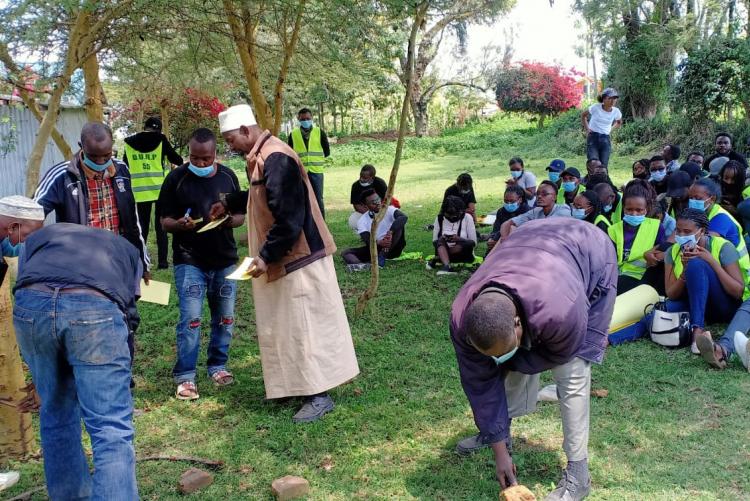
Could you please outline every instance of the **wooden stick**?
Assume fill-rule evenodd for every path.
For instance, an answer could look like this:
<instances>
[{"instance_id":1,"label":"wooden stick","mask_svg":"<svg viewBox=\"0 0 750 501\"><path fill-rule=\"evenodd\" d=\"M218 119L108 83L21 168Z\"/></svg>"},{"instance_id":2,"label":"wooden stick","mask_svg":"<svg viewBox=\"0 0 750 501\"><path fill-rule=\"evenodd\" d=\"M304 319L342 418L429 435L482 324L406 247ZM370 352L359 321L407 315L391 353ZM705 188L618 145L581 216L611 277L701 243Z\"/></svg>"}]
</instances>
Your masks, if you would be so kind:
<instances>
[{"instance_id":1,"label":"wooden stick","mask_svg":"<svg viewBox=\"0 0 750 501\"><path fill-rule=\"evenodd\" d=\"M43 486L38 486L34 488L22 493L17 496L10 499L7 501L28 501L33 494L46 490L46 486L42 485Z\"/></svg>"},{"instance_id":2,"label":"wooden stick","mask_svg":"<svg viewBox=\"0 0 750 501\"><path fill-rule=\"evenodd\" d=\"M137 458L135 462L156 461L162 460L171 461L182 461L201 464L209 468L217 469L222 469L225 464L223 461L206 459L197 457L185 456L154 455L153 455L152 456L148 456Z\"/></svg>"}]
</instances>

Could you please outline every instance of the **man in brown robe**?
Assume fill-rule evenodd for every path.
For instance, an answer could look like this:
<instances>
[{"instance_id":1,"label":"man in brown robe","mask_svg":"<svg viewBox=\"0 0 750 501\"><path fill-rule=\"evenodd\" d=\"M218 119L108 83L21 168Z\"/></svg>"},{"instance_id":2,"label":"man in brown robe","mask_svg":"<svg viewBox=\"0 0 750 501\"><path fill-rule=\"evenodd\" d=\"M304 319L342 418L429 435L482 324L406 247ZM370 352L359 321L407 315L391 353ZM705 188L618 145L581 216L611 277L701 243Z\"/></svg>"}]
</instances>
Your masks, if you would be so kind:
<instances>
[{"instance_id":1,"label":"man in brown robe","mask_svg":"<svg viewBox=\"0 0 750 501\"><path fill-rule=\"evenodd\" d=\"M354 378L359 372L348 322L335 273L332 256L336 249L333 239L323 219L307 175L296 153L286 144L258 126L249 105L236 105L219 114L220 130L228 145L234 150L246 154L249 191L239 195L228 195L212 208L212 218L224 213L240 212L246 205L247 212L249 252L253 256L252 281L257 330L267 399L304 396L306 402L293 418L295 422L313 422L333 409L334 403L327 391Z\"/></svg>"}]
</instances>

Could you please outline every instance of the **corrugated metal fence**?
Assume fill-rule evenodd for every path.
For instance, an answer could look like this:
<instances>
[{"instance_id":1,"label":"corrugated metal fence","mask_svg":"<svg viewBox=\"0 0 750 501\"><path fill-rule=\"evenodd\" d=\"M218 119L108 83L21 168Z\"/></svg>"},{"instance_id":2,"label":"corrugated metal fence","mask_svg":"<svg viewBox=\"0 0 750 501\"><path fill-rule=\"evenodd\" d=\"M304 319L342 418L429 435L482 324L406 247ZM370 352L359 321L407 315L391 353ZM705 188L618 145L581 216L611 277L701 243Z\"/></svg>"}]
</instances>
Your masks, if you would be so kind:
<instances>
[{"instance_id":1,"label":"corrugated metal fence","mask_svg":"<svg viewBox=\"0 0 750 501\"><path fill-rule=\"evenodd\" d=\"M25 194L26 180L26 164L34 144L39 123L28 109L19 105L0 105L0 153L0 197L17 194ZM87 121L85 111L81 108L63 108L58 118L57 128L63 135L73 151L77 151L81 128ZM49 139L43 159L41 169L42 174L55 164L65 160L52 139Z\"/></svg>"}]
</instances>

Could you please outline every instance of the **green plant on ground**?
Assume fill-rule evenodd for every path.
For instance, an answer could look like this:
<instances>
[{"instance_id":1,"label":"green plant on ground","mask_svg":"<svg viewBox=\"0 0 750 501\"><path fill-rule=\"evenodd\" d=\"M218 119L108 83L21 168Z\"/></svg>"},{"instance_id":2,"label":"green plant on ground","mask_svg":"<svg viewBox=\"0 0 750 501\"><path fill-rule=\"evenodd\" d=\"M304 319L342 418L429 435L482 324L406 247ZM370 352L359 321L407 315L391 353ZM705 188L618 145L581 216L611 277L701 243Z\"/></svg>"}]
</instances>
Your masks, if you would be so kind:
<instances>
[{"instance_id":1,"label":"green plant on ground","mask_svg":"<svg viewBox=\"0 0 750 501\"><path fill-rule=\"evenodd\" d=\"M338 408L318 423L300 427L290 422L299 402L266 402L254 323L250 283L241 283L237 298L235 330L229 365L238 380L234 386L216 390L205 374L205 353L200 357L198 387L202 398L192 403L174 400L171 370L174 362L177 297L173 289L169 307L141 304L142 324L137 336L135 407L144 413L135 418L137 455L161 454L195 456L225 461L226 467L215 475L214 484L194 496L200 500L271 499L270 482L284 474L301 475L311 482L310 500L345 501L356 499L441 500L496 500L499 491L489 450L464 459L453 454L456 441L476 432L470 410L460 385L453 348L448 337L448 317L452 300L469 274L439 278L419 261L389 262L382 273L380 291L363 317L354 319L352 313L357 296L367 284L368 274L348 274L336 255L336 266L362 372L353 382L332 391ZM592 399L590 453L593 482L592 500L746 500L750 491L750 378L735 359L728 370L716 372L686 350L665 350L645 340L609 349L603 365L594 367L592 388L609 390L608 397ZM544 167L559 153L547 135L517 133L530 147L505 145L421 159L415 156L403 164L396 194L409 218L406 250L432 253L431 233L422 229L434 220L444 190L461 171L470 170L475 180L479 213L488 213L500 205L509 156L520 154L539 179L545 176ZM541 497L552 489L564 460L559 410L555 404L542 403L537 412L513 421L518 479ZM359 243L346 222L350 212L349 188L358 175L359 163L333 166L325 175L328 222L340 250ZM138 463L138 480L143 499L183 500L176 483L188 465L167 461ZM9 464L22 472L20 484L2 495L9 498L44 482L40 458ZM613 157L613 177L618 184L626 181L632 158ZM569 164L583 167L583 156L562 156ZM172 271L157 270L155 280L172 281ZM350 145L333 146L334 158ZM524 154L543 150L550 147L546 154ZM450 133L461 142L461 133Z\"/></svg>"}]
</instances>

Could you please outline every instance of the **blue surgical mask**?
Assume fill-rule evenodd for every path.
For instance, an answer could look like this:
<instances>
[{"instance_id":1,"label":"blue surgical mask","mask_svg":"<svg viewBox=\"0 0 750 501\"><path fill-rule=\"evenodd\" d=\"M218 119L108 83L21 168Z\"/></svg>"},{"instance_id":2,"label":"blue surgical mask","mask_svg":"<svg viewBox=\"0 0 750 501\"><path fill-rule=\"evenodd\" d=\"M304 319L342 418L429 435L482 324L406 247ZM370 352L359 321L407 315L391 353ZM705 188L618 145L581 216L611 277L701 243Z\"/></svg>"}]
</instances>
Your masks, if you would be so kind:
<instances>
[{"instance_id":1,"label":"blue surgical mask","mask_svg":"<svg viewBox=\"0 0 750 501\"><path fill-rule=\"evenodd\" d=\"M516 346L513 350L499 357L492 356L491 358L493 358L496 364L499 365L507 361L514 356L518 349Z\"/></svg>"},{"instance_id":2,"label":"blue surgical mask","mask_svg":"<svg viewBox=\"0 0 750 501\"><path fill-rule=\"evenodd\" d=\"M504 208L507 212L512 213L516 212L519 208L520 204L517 202L513 203L504 203Z\"/></svg>"},{"instance_id":3,"label":"blue surgical mask","mask_svg":"<svg viewBox=\"0 0 750 501\"><path fill-rule=\"evenodd\" d=\"M23 243L19 242L18 244L14 245L10 243L9 237L7 237L0 243L1 255L4 257L17 257L20 249Z\"/></svg>"},{"instance_id":4,"label":"blue surgical mask","mask_svg":"<svg viewBox=\"0 0 750 501\"><path fill-rule=\"evenodd\" d=\"M571 211L574 218L581 220L585 219L586 215L586 210L584 209L576 208L572 208Z\"/></svg>"},{"instance_id":5,"label":"blue surgical mask","mask_svg":"<svg viewBox=\"0 0 750 501\"><path fill-rule=\"evenodd\" d=\"M515 179L517 179L519 178L523 175L523 171L510 171L511 177Z\"/></svg>"},{"instance_id":6,"label":"blue surgical mask","mask_svg":"<svg viewBox=\"0 0 750 501\"><path fill-rule=\"evenodd\" d=\"M212 164L208 166L204 167L200 167L196 166L189 162L188 169L197 176L204 178L209 176L213 173L214 169L214 165Z\"/></svg>"},{"instance_id":7,"label":"blue surgical mask","mask_svg":"<svg viewBox=\"0 0 750 501\"><path fill-rule=\"evenodd\" d=\"M608 204L604 206L602 210L604 211L602 212L609 213L612 209L612 204Z\"/></svg>"},{"instance_id":8,"label":"blue surgical mask","mask_svg":"<svg viewBox=\"0 0 750 501\"><path fill-rule=\"evenodd\" d=\"M695 209L703 211L705 211L706 205L705 201L704 200L696 199L689 199L688 206L691 209Z\"/></svg>"},{"instance_id":9,"label":"blue surgical mask","mask_svg":"<svg viewBox=\"0 0 750 501\"><path fill-rule=\"evenodd\" d=\"M623 222L635 227L639 226L645 221L646 215L631 215L627 214L622 217Z\"/></svg>"},{"instance_id":10,"label":"blue surgical mask","mask_svg":"<svg viewBox=\"0 0 750 501\"><path fill-rule=\"evenodd\" d=\"M656 181L654 182L659 182L663 181L667 174L666 170L654 170L656 171L651 171L651 180Z\"/></svg>"},{"instance_id":11,"label":"blue surgical mask","mask_svg":"<svg viewBox=\"0 0 750 501\"><path fill-rule=\"evenodd\" d=\"M554 182L556 183L560 178L560 173L558 172L554 172L550 171L548 175L550 181Z\"/></svg>"},{"instance_id":12,"label":"blue surgical mask","mask_svg":"<svg viewBox=\"0 0 750 501\"><path fill-rule=\"evenodd\" d=\"M696 234L692 234L683 236L677 235L675 233L675 242L681 247L685 247L687 243L689 247L694 247L697 243Z\"/></svg>"},{"instance_id":13,"label":"blue surgical mask","mask_svg":"<svg viewBox=\"0 0 750 501\"><path fill-rule=\"evenodd\" d=\"M564 182L563 181L562 186L565 192L568 193L572 192L576 189L577 185L574 181L570 181L568 182Z\"/></svg>"},{"instance_id":14,"label":"blue surgical mask","mask_svg":"<svg viewBox=\"0 0 750 501\"><path fill-rule=\"evenodd\" d=\"M93 161L87 157L84 152L83 159L83 163L89 168L97 172L101 172L113 165L112 159L111 158L103 164L98 164Z\"/></svg>"},{"instance_id":15,"label":"blue surgical mask","mask_svg":"<svg viewBox=\"0 0 750 501\"><path fill-rule=\"evenodd\" d=\"M312 127L313 125L313 121L311 120L300 120L299 123L302 128L307 129L313 128Z\"/></svg>"}]
</instances>

